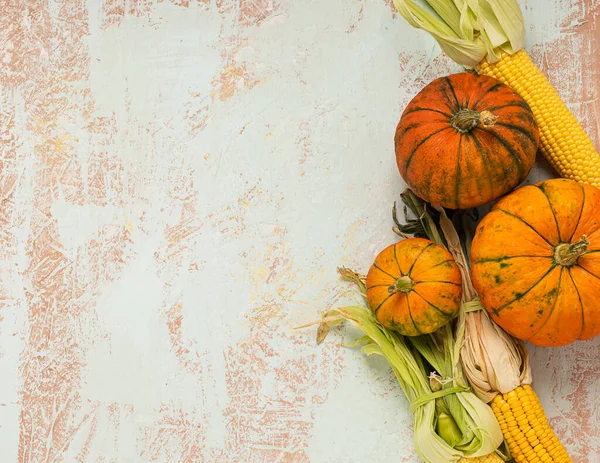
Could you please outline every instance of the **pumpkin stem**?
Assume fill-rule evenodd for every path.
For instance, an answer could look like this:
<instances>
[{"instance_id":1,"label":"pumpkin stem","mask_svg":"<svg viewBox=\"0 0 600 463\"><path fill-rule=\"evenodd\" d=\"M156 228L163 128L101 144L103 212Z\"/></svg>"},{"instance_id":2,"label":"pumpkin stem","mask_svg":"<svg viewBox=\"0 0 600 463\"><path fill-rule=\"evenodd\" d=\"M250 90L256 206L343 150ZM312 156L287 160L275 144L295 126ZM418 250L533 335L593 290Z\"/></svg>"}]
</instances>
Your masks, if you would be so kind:
<instances>
[{"instance_id":1,"label":"pumpkin stem","mask_svg":"<svg viewBox=\"0 0 600 463\"><path fill-rule=\"evenodd\" d=\"M578 258L586 253L590 243L586 235L582 235L582 237L576 242L572 244L568 243L562 243L556 246L555 249L554 258L556 263L563 266L571 266L577 263Z\"/></svg>"},{"instance_id":2,"label":"pumpkin stem","mask_svg":"<svg viewBox=\"0 0 600 463\"><path fill-rule=\"evenodd\" d=\"M489 128L494 126L498 118L498 117L493 114L489 111L484 111L480 112L466 109L460 109L451 119L451 124L455 129L461 133L467 133L478 125L480 125L485 128Z\"/></svg>"},{"instance_id":3,"label":"pumpkin stem","mask_svg":"<svg viewBox=\"0 0 600 463\"><path fill-rule=\"evenodd\" d=\"M395 283L389 286L388 291L392 294L399 292L408 293L413 289L414 284L411 278L407 274L397 279Z\"/></svg>"}]
</instances>

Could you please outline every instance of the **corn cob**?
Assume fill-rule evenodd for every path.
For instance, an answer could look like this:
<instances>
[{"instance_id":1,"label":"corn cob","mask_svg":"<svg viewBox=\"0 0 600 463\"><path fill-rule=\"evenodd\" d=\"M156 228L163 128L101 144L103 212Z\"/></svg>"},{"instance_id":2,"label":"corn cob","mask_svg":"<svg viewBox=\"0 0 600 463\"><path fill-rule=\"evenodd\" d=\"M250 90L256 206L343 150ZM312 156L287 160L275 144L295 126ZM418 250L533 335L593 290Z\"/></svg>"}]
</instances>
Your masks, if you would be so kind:
<instances>
[{"instance_id":1,"label":"corn cob","mask_svg":"<svg viewBox=\"0 0 600 463\"><path fill-rule=\"evenodd\" d=\"M492 408L498 420L514 460L518 463L566 463L572 461L549 425L537 395L529 385L523 385L506 394L498 394L492 401Z\"/></svg>"},{"instance_id":2,"label":"corn cob","mask_svg":"<svg viewBox=\"0 0 600 463\"><path fill-rule=\"evenodd\" d=\"M502 51L499 62L491 64L484 60L474 68L479 73L494 77L512 88L529 104L540 130L540 149L555 170L563 177L600 187L600 159L590 139L580 124L561 99L557 92L523 49L511 55Z\"/></svg>"},{"instance_id":3,"label":"corn cob","mask_svg":"<svg viewBox=\"0 0 600 463\"><path fill-rule=\"evenodd\" d=\"M516 463L570 463L571 459L549 425L540 401L530 385L531 379L530 367L525 346L519 341L511 337L493 322L484 309L466 313L465 327L466 339L461 348L461 361L471 387L482 400L489 402L500 426L505 440ZM479 300L475 298L470 304L471 308L481 306ZM467 293L474 291L467 281Z\"/></svg>"},{"instance_id":4,"label":"corn cob","mask_svg":"<svg viewBox=\"0 0 600 463\"><path fill-rule=\"evenodd\" d=\"M517 463L570 463L571 459L549 425L540 401L530 385L531 379L530 367L525 346L519 341L511 337L493 322L485 310L467 313L465 330L467 335L461 350L461 361L471 387L482 400L489 402L502 430L504 438L513 457ZM480 300L476 299L469 303L473 307L480 306ZM468 283L467 293L473 290Z\"/></svg>"},{"instance_id":5,"label":"corn cob","mask_svg":"<svg viewBox=\"0 0 600 463\"><path fill-rule=\"evenodd\" d=\"M504 460L495 453L491 453L482 457L468 458L464 457L460 459L458 463L505 463Z\"/></svg>"}]
</instances>

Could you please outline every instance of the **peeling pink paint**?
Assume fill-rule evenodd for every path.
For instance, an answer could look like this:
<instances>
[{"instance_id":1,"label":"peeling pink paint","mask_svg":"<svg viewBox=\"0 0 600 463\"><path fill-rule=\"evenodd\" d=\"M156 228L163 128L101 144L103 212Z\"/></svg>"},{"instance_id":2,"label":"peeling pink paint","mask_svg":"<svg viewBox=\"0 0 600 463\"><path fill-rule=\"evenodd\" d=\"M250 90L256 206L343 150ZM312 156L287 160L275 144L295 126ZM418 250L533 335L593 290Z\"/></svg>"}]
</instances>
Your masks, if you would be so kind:
<instances>
[{"instance_id":1,"label":"peeling pink paint","mask_svg":"<svg viewBox=\"0 0 600 463\"><path fill-rule=\"evenodd\" d=\"M205 421L202 416L193 412L186 412L180 409L163 405L159 411L159 418L149 427L145 428L143 436L143 447L139 454L139 458L143 461L151 462L176 461L187 463L202 461L202 454L204 446Z\"/></svg>"},{"instance_id":2,"label":"peeling pink paint","mask_svg":"<svg viewBox=\"0 0 600 463\"><path fill-rule=\"evenodd\" d=\"M240 24L243 26L257 26L279 8L279 0L240 0L239 6L240 16Z\"/></svg>"},{"instance_id":3,"label":"peeling pink paint","mask_svg":"<svg viewBox=\"0 0 600 463\"><path fill-rule=\"evenodd\" d=\"M221 101L227 100L233 97L236 91L253 88L259 81L255 80L248 72L245 65L237 66L233 65L229 65L222 70L218 78L213 81L216 93Z\"/></svg>"},{"instance_id":4,"label":"peeling pink paint","mask_svg":"<svg viewBox=\"0 0 600 463\"><path fill-rule=\"evenodd\" d=\"M347 28L345 32L347 33L351 33L355 31L360 22L364 19L364 6L362 2L361 1L358 11L355 16L353 20Z\"/></svg>"},{"instance_id":5,"label":"peeling pink paint","mask_svg":"<svg viewBox=\"0 0 600 463\"><path fill-rule=\"evenodd\" d=\"M30 217L21 216L25 212L11 209L11 201L17 187L15 175L17 142L2 162L14 162L3 174L3 216L15 224L28 222L31 231L26 246L29 263L22 275L27 284L25 291L29 323L19 367L21 403L19 453L20 461L58 461L79 434L87 435L88 443L95 432L95 416L102 405L85 400L80 393L82 369L85 365L85 348L82 342L82 321L93 313L93 305L85 301L117 274L126 237L124 232L106 230L80 250L75 260L68 257L59 238L55 220L50 208L59 197L77 204L94 203L106 204L105 196L109 190L118 191L118 185L105 183L106 174L101 179L90 172L89 183L84 184L81 176L82 168L74 154L78 139L61 128L57 121L62 119L85 124L92 105L85 87L88 75L86 66L87 52L83 39L87 33L86 15L82 4L58 5L62 20L70 25L68 30L51 20L47 6L38 2L18 2L3 5L2 18L10 37L10 52L4 59L2 82L16 90L24 91L24 108L28 115L27 126L32 140L33 182L34 193ZM116 164L105 165L109 160L105 153L97 152L90 160L90 166L104 168L114 180L120 176ZM23 136L15 131L13 122L16 107L2 130L6 141L15 140ZM88 265L97 270L82 274L80 268ZM80 195L83 188L89 189L87 198ZM84 447L80 459L87 454Z\"/></svg>"},{"instance_id":6,"label":"peeling pink paint","mask_svg":"<svg viewBox=\"0 0 600 463\"><path fill-rule=\"evenodd\" d=\"M305 175L304 165L309 159L313 157L313 149L312 142L310 136L310 127L308 121L304 121L299 125L297 138L296 143L301 152L301 155L298 161L300 169L299 175L302 177Z\"/></svg>"},{"instance_id":7,"label":"peeling pink paint","mask_svg":"<svg viewBox=\"0 0 600 463\"><path fill-rule=\"evenodd\" d=\"M181 315L181 304L176 304L167 311L167 326L172 347L176 356L186 370L195 375L201 375L205 367L203 366L206 359L203 359L204 355L199 353L193 341L184 339L182 332L183 315Z\"/></svg>"},{"instance_id":8,"label":"peeling pink paint","mask_svg":"<svg viewBox=\"0 0 600 463\"><path fill-rule=\"evenodd\" d=\"M147 0L135 0L131 1L121 0L106 0L103 4L104 21L103 26L105 28L119 24L123 17L127 16L127 15L135 17L144 17L149 15L151 7L151 2Z\"/></svg>"},{"instance_id":9,"label":"peeling pink paint","mask_svg":"<svg viewBox=\"0 0 600 463\"><path fill-rule=\"evenodd\" d=\"M318 363L315 355L309 355L300 359L286 362L274 370L274 379L278 387L275 397L268 397L264 395L265 378L272 370L271 362L275 361L280 355L264 340L276 335L272 328L267 328L256 332L255 336L226 353L228 395L231 399L229 407L224 411L224 416L228 418L228 461L242 461L257 462L270 461L295 462L309 462L305 449L313 426L312 422L304 420L302 411L307 405L311 408L325 402L327 395L319 391L319 387L327 383L330 379L327 374L323 375L328 369ZM327 348L325 363L334 361L334 351ZM339 376L339 369L335 374Z\"/></svg>"}]
</instances>

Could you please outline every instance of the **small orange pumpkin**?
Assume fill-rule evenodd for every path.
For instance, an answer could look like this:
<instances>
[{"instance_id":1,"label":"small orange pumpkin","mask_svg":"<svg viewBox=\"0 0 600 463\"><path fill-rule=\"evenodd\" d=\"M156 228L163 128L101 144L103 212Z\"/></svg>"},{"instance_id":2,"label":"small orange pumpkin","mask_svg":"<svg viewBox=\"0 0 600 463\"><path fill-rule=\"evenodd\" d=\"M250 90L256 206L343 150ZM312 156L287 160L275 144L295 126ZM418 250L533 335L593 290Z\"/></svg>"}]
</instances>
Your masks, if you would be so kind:
<instances>
[{"instance_id":1,"label":"small orange pumpkin","mask_svg":"<svg viewBox=\"0 0 600 463\"><path fill-rule=\"evenodd\" d=\"M539 132L532 113L526 102L510 88L492 77L476 75L472 73L460 73L436 79L425 87L408 105L402 115L395 133L395 148L397 164L402 178L418 196L433 204L453 209L463 209L477 207L494 200L510 191L524 180L534 164L539 141Z\"/></svg>"},{"instance_id":2,"label":"small orange pumpkin","mask_svg":"<svg viewBox=\"0 0 600 463\"><path fill-rule=\"evenodd\" d=\"M384 249L376 258L368 273L366 281L368 302L378 321L387 328L398 331L405 336L415 336L435 331L450 321L458 312L462 291L461 272L449 252L440 246L428 240L420 238L409 238L401 241Z\"/></svg>"},{"instance_id":3,"label":"small orange pumpkin","mask_svg":"<svg viewBox=\"0 0 600 463\"><path fill-rule=\"evenodd\" d=\"M553 179L520 188L498 202L479 224L471 248L472 280L484 306L499 325L514 336L542 346L559 346L568 344L578 339L592 338L600 333L600 190L592 186L579 184L568 179Z\"/></svg>"}]
</instances>

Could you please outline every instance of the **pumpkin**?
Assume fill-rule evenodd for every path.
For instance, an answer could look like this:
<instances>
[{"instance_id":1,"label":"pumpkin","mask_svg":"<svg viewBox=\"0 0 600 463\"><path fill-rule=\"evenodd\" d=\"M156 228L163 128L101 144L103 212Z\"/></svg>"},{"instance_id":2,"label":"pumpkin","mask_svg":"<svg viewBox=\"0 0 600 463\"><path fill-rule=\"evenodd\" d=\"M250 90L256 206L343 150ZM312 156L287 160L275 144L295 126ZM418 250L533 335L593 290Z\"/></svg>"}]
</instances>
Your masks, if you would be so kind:
<instances>
[{"instance_id":1,"label":"pumpkin","mask_svg":"<svg viewBox=\"0 0 600 463\"><path fill-rule=\"evenodd\" d=\"M471 247L472 281L484 306L499 325L515 337L543 346L559 346L568 344L578 339L589 339L600 333L600 213L600 190L592 186L579 184L569 179L553 179L520 188L498 202L478 225Z\"/></svg>"},{"instance_id":2,"label":"pumpkin","mask_svg":"<svg viewBox=\"0 0 600 463\"><path fill-rule=\"evenodd\" d=\"M415 336L435 331L450 321L458 312L462 291L461 273L455 261L447 250L429 240L420 238L409 238L401 241L384 249L376 258L367 275L366 282L368 304L379 322L388 329L395 330L406 336Z\"/></svg>"},{"instance_id":3,"label":"pumpkin","mask_svg":"<svg viewBox=\"0 0 600 463\"><path fill-rule=\"evenodd\" d=\"M539 142L539 133L533 114L525 101L511 89L492 77L476 75L472 73L460 73L436 79L425 87L407 106L397 126L395 137L395 151L398 168L403 179L418 196L430 203L453 209L461 209L477 207L494 200L512 190L526 178L534 163Z\"/></svg>"}]
</instances>

